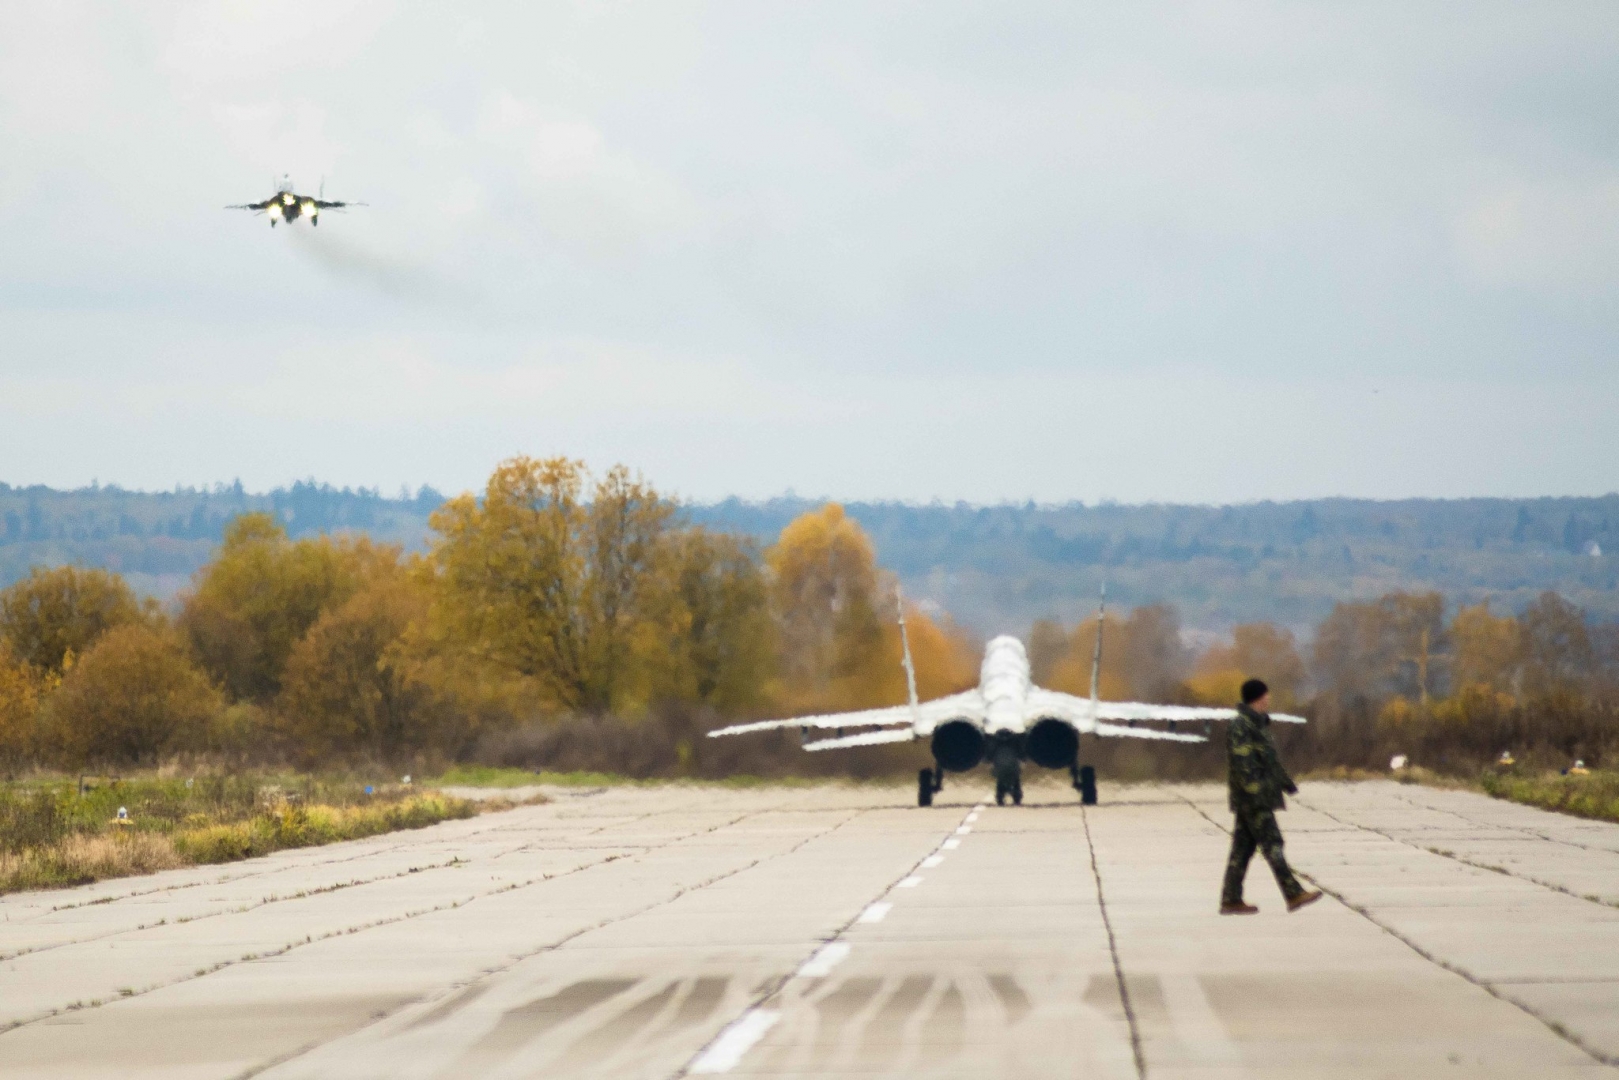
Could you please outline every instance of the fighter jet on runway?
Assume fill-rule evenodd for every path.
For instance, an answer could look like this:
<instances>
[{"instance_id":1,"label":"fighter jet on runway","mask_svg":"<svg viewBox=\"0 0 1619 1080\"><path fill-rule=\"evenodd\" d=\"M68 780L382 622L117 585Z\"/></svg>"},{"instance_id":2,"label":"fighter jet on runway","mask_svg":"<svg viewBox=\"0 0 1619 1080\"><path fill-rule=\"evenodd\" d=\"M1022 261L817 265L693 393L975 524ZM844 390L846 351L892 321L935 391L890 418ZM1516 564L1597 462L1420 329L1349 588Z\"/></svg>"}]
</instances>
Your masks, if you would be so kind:
<instances>
[{"instance_id":1,"label":"fighter jet on runway","mask_svg":"<svg viewBox=\"0 0 1619 1080\"><path fill-rule=\"evenodd\" d=\"M289 176L284 175L276 184L276 193L269 198L259 203L229 205L226 209L246 209L261 214L268 214L272 228L283 220L290 224L302 217L307 218L312 227L317 226L320 211L330 209L341 210L351 206L363 206L367 204L338 201L327 201L322 198L324 182L322 182L319 195L312 197L296 194Z\"/></svg>"},{"instance_id":2,"label":"fighter jet on runway","mask_svg":"<svg viewBox=\"0 0 1619 1080\"><path fill-rule=\"evenodd\" d=\"M1096 802L1094 769L1079 764L1080 736L1127 737L1179 742L1203 743L1214 721L1234 719L1236 709L1100 701L1097 695L1102 647L1099 619L1089 699L1034 686L1025 649L1017 637L999 636L987 643L978 688L923 703L917 700L914 672L902 612L900 624L910 701L908 705L735 725L709 732L710 738L795 727L838 730L836 737L805 743L805 750L818 751L929 739L936 767L919 771L918 804L927 807L943 785L944 772L965 772L988 760L996 771L998 803L1008 796L1021 803L1021 762L1026 760L1045 769L1068 769L1085 803ZM1204 722L1204 735L1135 726L1141 721ZM1272 720L1303 723L1302 717L1272 712ZM842 730L854 726L880 729L844 735Z\"/></svg>"}]
</instances>

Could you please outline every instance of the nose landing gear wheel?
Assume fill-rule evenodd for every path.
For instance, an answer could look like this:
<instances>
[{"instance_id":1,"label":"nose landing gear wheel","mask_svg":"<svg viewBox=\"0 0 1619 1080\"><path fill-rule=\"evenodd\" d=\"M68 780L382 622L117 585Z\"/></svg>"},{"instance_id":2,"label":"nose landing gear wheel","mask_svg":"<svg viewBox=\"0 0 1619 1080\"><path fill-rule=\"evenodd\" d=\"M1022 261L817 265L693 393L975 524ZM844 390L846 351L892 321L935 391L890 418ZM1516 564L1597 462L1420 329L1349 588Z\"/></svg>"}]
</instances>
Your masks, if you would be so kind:
<instances>
[{"instance_id":1,"label":"nose landing gear wheel","mask_svg":"<svg viewBox=\"0 0 1619 1080\"><path fill-rule=\"evenodd\" d=\"M932 805L934 790L933 771L929 769L921 769L918 776L918 807L928 807Z\"/></svg>"}]
</instances>

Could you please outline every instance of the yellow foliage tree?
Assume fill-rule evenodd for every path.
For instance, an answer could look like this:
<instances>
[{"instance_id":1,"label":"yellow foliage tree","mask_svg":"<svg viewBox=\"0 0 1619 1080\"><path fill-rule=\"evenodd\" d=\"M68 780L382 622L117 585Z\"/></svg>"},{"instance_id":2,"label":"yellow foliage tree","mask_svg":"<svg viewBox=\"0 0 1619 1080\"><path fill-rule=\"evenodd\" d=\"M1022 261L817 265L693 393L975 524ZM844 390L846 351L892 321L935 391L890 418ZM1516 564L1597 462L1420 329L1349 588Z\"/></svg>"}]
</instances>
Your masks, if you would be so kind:
<instances>
[{"instance_id":1,"label":"yellow foliage tree","mask_svg":"<svg viewBox=\"0 0 1619 1080\"><path fill-rule=\"evenodd\" d=\"M301 759L312 762L333 757L393 761L412 751L440 744L453 735L443 697L419 677L403 644L410 627L425 618L429 601L426 590L404 572L379 576L340 606L327 610L294 647L288 661L277 706L277 727Z\"/></svg>"},{"instance_id":2,"label":"yellow foliage tree","mask_svg":"<svg viewBox=\"0 0 1619 1080\"><path fill-rule=\"evenodd\" d=\"M241 514L227 526L224 543L216 559L200 573L194 591L185 599L180 621L199 660L233 700L271 701L280 688L283 670L295 645L324 612L347 601L376 570L398 564L398 548L374 545L368 539L321 537L290 541L280 523L266 513Z\"/></svg>"},{"instance_id":3,"label":"yellow foliage tree","mask_svg":"<svg viewBox=\"0 0 1619 1080\"><path fill-rule=\"evenodd\" d=\"M65 566L54 568L34 567L29 576L0 592L0 636L15 659L45 672L60 674L75 655L81 655L104 631L151 615L150 605L144 608L121 577L104 570Z\"/></svg>"},{"instance_id":4,"label":"yellow foliage tree","mask_svg":"<svg viewBox=\"0 0 1619 1080\"><path fill-rule=\"evenodd\" d=\"M4 641L0 641L0 768L8 772L35 758L38 752L37 716L42 697L59 681L59 677L43 672L33 665L17 660Z\"/></svg>"},{"instance_id":5,"label":"yellow foliage tree","mask_svg":"<svg viewBox=\"0 0 1619 1080\"><path fill-rule=\"evenodd\" d=\"M895 704L906 699L893 585L877 568L874 548L864 530L834 503L789 522L766 555L780 639L781 665L780 705L789 712L832 711ZM920 696L926 698L960 690L976 682L976 649L954 625L941 626L917 609L906 609Z\"/></svg>"},{"instance_id":6,"label":"yellow foliage tree","mask_svg":"<svg viewBox=\"0 0 1619 1080\"><path fill-rule=\"evenodd\" d=\"M647 639L646 624L663 610L659 570L673 508L649 485L620 466L593 484L583 463L561 457L542 461L519 456L501 464L489 479L482 501L466 494L445 504L431 519L440 536L432 555L440 586L436 615L449 639L510 673L532 680L558 708L601 714L628 702L645 679L646 661L636 646Z\"/></svg>"},{"instance_id":7,"label":"yellow foliage tree","mask_svg":"<svg viewBox=\"0 0 1619 1080\"><path fill-rule=\"evenodd\" d=\"M1172 702L1183 696L1188 657L1185 646L1181 641L1178 614L1168 605L1149 605L1137 608L1124 617L1109 615L1104 628L1102 665L1098 682L1100 696L1109 700L1141 699ZM1068 636L1066 648L1051 666L1047 687L1084 696L1089 696L1098 621L1094 617L1076 626Z\"/></svg>"},{"instance_id":8,"label":"yellow foliage tree","mask_svg":"<svg viewBox=\"0 0 1619 1080\"><path fill-rule=\"evenodd\" d=\"M218 691L191 662L176 634L166 628L132 622L105 632L73 666L46 705L46 722L60 758L70 764L151 764L162 754L199 744L209 722L223 705Z\"/></svg>"},{"instance_id":9,"label":"yellow foliage tree","mask_svg":"<svg viewBox=\"0 0 1619 1080\"><path fill-rule=\"evenodd\" d=\"M1229 706L1239 700L1241 684L1248 678L1260 678L1270 686L1273 708L1288 709L1297 705L1306 675L1305 668L1291 631L1270 623L1240 624L1233 629L1231 643L1211 647L1198 660L1188 686L1200 703Z\"/></svg>"},{"instance_id":10,"label":"yellow foliage tree","mask_svg":"<svg viewBox=\"0 0 1619 1080\"><path fill-rule=\"evenodd\" d=\"M1486 601L1478 605L1460 608L1452 621L1449 632L1452 648L1451 673L1453 686L1460 692L1473 685L1499 691L1511 690L1522 658L1522 646L1517 622L1509 616L1494 616Z\"/></svg>"}]
</instances>

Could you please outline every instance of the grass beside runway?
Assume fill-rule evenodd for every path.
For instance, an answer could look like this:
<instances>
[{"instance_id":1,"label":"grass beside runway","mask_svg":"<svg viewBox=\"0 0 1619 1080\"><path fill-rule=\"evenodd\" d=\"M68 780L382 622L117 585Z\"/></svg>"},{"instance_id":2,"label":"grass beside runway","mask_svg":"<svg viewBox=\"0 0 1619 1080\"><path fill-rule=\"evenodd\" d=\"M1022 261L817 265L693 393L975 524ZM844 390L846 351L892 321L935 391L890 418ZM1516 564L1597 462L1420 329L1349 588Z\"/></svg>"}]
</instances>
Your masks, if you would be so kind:
<instances>
[{"instance_id":1,"label":"grass beside runway","mask_svg":"<svg viewBox=\"0 0 1619 1080\"><path fill-rule=\"evenodd\" d=\"M1619 822L1619 771L1593 770L1586 775L1487 773L1480 778L1480 789L1493 796L1540 808L1598 820Z\"/></svg>"},{"instance_id":2,"label":"grass beside runway","mask_svg":"<svg viewBox=\"0 0 1619 1080\"><path fill-rule=\"evenodd\" d=\"M369 794L363 781L290 775L241 774L216 776L98 779L86 785L77 778L46 778L0 785L0 893L78 885L100 880L192 865L235 861L289 848L314 846L469 817L494 806L403 785L373 785Z\"/></svg>"}]
</instances>

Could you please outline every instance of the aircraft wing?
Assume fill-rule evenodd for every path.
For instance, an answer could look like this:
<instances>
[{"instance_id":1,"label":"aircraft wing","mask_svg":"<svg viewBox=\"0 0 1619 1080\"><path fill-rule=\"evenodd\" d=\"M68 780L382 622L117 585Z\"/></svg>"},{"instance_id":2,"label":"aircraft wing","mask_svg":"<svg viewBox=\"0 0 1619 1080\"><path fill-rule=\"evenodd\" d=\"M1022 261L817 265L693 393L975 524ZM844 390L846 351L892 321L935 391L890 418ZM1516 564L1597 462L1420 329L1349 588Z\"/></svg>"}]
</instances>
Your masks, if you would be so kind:
<instances>
[{"instance_id":1,"label":"aircraft wing","mask_svg":"<svg viewBox=\"0 0 1619 1080\"><path fill-rule=\"evenodd\" d=\"M242 204L235 204L229 205L223 208L230 209L239 209L252 210L256 212L264 212L274 200L266 200L258 203Z\"/></svg>"},{"instance_id":2,"label":"aircraft wing","mask_svg":"<svg viewBox=\"0 0 1619 1080\"><path fill-rule=\"evenodd\" d=\"M1156 729L1127 727L1105 722L1109 720L1136 720L1145 719L1168 720L1193 719L1184 715L1169 715L1157 710L1198 711L1176 706L1161 706L1127 703L1131 708L1141 712L1123 716L1115 711L1120 703L1097 702L1093 714L1093 703L1088 698L1032 687L1026 700L1025 719L1028 724L1045 717L1065 721L1082 731L1091 730L1098 735L1108 737L1127 737L1187 742L1204 742L1203 736L1161 731Z\"/></svg>"},{"instance_id":3,"label":"aircraft wing","mask_svg":"<svg viewBox=\"0 0 1619 1080\"><path fill-rule=\"evenodd\" d=\"M902 728L867 732L847 736L821 740L804 744L803 750L816 751L915 741L919 737L915 731Z\"/></svg>"},{"instance_id":4,"label":"aircraft wing","mask_svg":"<svg viewBox=\"0 0 1619 1080\"><path fill-rule=\"evenodd\" d=\"M318 209L341 209L353 206L367 206L367 203L338 201L327 201L316 198L313 202Z\"/></svg>"},{"instance_id":5,"label":"aircraft wing","mask_svg":"<svg viewBox=\"0 0 1619 1080\"><path fill-rule=\"evenodd\" d=\"M1098 702L1098 720L1223 721L1235 719L1237 712L1235 708L1162 705L1132 702ZM1306 723L1305 717L1282 713L1272 712L1270 716L1272 720L1291 723Z\"/></svg>"},{"instance_id":6,"label":"aircraft wing","mask_svg":"<svg viewBox=\"0 0 1619 1080\"><path fill-rule=\"evenodd\" d=\"M832 728L916 726L916 734L928 735L939 723L953 719L964 718L981 724L984 716L984 705L982 696L976 689L922 703L913 711L911 705L904 705L848 712L738 724L708 732L709 737L729 736L767 730L798 728Z\"/></svg>"}]
</instances>

